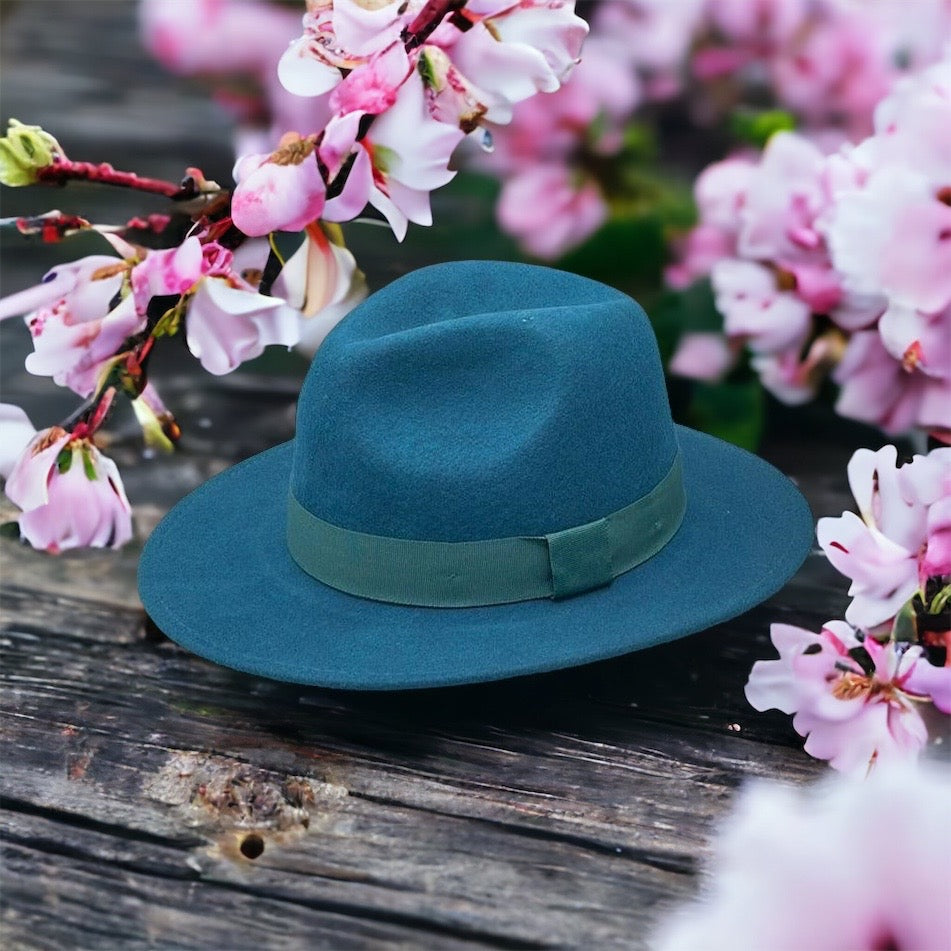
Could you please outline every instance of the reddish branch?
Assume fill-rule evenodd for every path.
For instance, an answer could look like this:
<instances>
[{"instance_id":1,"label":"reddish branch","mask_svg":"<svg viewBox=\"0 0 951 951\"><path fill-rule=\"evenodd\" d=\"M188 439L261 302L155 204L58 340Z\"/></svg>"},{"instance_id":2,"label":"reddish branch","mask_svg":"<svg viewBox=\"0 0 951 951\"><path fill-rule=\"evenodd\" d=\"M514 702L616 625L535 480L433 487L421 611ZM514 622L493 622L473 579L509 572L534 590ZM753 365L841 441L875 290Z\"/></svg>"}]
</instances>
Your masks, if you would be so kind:
<instances>
[{"instance_id":1,"label":"reddish branch","mask_svg":"<svg viewBox=\"0 0 951 951\"><path fill-rule=\"evenodd\" d=\"M38 182L44 184L65 184L69 181L85 181L134 189L140 191L162 195L177 200L193 198L198 193L194 181L189 175L182 183L178 184L162 180L139 176L135 173L115 170L109 163L100 163L76 162L64 157L57 157L52 164L38 170L36 174Z\"/></svg>"},{"instance_id":2,"label":"reddish branch","mask_svg":"<svg viewBox=\"0 0 951 951\"><path fill-rule=\"evenodd\" d=\"M407 52L411 52L424 44L429 37L446 17L459 11L466 5L467 0L429 0L407 29L404 40Z\"/></svg>"}]
</instances>

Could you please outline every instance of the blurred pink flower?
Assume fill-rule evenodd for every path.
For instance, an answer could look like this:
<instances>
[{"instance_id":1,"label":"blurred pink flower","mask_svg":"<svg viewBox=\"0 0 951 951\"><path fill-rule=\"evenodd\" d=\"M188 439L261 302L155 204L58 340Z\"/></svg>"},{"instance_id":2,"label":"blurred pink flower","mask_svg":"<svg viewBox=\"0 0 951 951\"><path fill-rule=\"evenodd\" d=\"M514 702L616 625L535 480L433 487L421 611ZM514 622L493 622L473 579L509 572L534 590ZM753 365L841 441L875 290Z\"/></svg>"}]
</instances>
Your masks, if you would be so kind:
<instances>
[{"instance_id":1,"label":"blurred pink flower","mask_svg":"<svg viewBox=\"0 0 951 951\"><path fill-rule=\"evenodd\" d=\"M664 278L667 285L676 290L683 290L699 279L707 276L718 261L735 253L735 237L712 225L701 223L681 238L675 239L673 246L677 258L676 262L667 266L664 271Z\"/></svg>"},{"instance_id":2,"label":"blurred pink flower","mask_svg":"<svg viewBox=\"0 0 951 951\"><path fill-rule=\"evenodd\" d=\"M940 198L938 190L910 164L906 167L888 166L872 172L865 181L864 187L841 193L826 226L834 264L852 290L883 295L890 303L931 313L951 305L951 216L951 207ZM951 184L951 162L950 158L946 176ZM949 102L947 121L951 123L951 106Z\"/></svg>"},{"instance_id":3,"label":"blurred pink flower","mask_svg":"<svg viewBox=\"0 0 951 951\"><path fill-rule=\"evenodd\" d=\"M567 166L581 149L589 149L598 154L613 154L622 147L623 128L640 100L640 88L635 76L622 59L616 38L592 34L585 43L585 56L561 88L552 94L533 97L517 105L510 124L492 127L493 151L479 156L479 165L502 174L526 169L538 162L563 162Z\"/></svg>"},{"instance_id":4,"label":"blurred pink flower","mask_svg":"<svg viewBox=\"0 0 951 951\"><path fill-rule=\"evenodd\" d=\"M529 253L544 259L555 259L593 234L607 218L607 208L599 189L593 181L578 180L566 166L559 164L540 164L511 176L504 184L496 210L501 227L516 238Z\"/></svg>"},{"instance_id":5,"label":"blurred pink flower","mask_svg":"<svg viewBox=\"0 0 951 951\"><path fill-rule=\"evenodd\" d=\"M770 259L785 265L795 262L823 263L826 255L822 238L815 229L816 220L829 202L822 176L826 159L822 152L803 136L790 132L778 132L770 138L755 169L750 176L740 214L740 229L738 237L738 253L743 257L754 259Z\"/></svg>"},{"instance_id":6,"label":"blurred pink flower","mask_svg":"<svg viewBox=\"0 0 951 951\"><path fill-rule=\"evenodd\" d=\"M847 10L844 4L827 3L818 17L803 16L805 4L800 4L800 21L798 35L789 37L770 63L771 78L779 101L804 118L806 124L818 128L840 124L853 138L869 133L871 116L877 102L885 95L899 74L884 30L864 10Z\"/></svg>"},{"instance_id":7,"label":"blurred pink flower","mask_svg":"<svg viewBox=\"0 0 951 951\"><path fill-rule=\"evenodd\" d=\"M909 372L885 349L878 329L855 332L847 344L841 360L832 376L841 389L836 402L836 411L842 415L876 425L889 434L900 434L915 426L932 431L946 441L951 434L948 419L948 407L951 403L951 380L932 377L920 372Z\"/></svg>"},{"instance_id":8,"label":"blurred pink flower","mask_svg":"<svg viewBox=\"0 0 951 951\"><path fill-rule=\"evenodd\" d=\"M497 207L497 218L501 227L518 239L528 252L542 258L555 259L590 236L606 220L607 207L598 184L585 169L586 157L614 154L623 146L623 128L640 99L640 88L633 72L626 65L615 38L595 34L585 43L585 57L564 84L554 94L532 97L516 106L511 124L492 127L493 152L481 155L476 163L503 176L503 187Z\"/></svg>"},{"instance_id":9,"label":"blurred pink flower","mask_svg":"<svg viewBox=\"0 0 951 951\"><path fill-rule=\"evenodd\" d=\"M210 81L217 101L235 115L242 124L236 131L236 155L272 149L282 134L293 129L317 129L329 118L325 101L292 95L279 83L276 66L291 42L300 35L301 21L300 11L262 0L193 0L185 6L178 0L140 0L140 32L146 49L171 72Z\"/></svg>"},{"instance_id":10,"label":"blurred pink flower","mask_svg":"<svg viewBox=\"0 0 951 951\"><path fill-rule=\"evenodd\" d=\"M890 623L902 607L927 580L921 569L921 564L928 563L932 530L935 534L934 567L945 568L943 522L940 514L936 515L933 529L929 531L929 511L937 503L951 501L951 448L940 448L896 468L897 450L890 445L876 451L857 449L848 465L849 482L861 516L846 511L841 517L820 519L817 526L817 540L832 564L853 581L849 593L853 599L844 616L851 623L869 630Z\"/></svg>"},{"instance_id":11,"label":"blurred pink flower","mask_svg":"<svg viewBox=\"0 0 951 951\"><path fill-rule=\"evenodd\" d=\"M100 453L89 439L77 439L61 428L55 427L38 433L20 456L6 482L5 493L22 511L19 518L20 533L33 547L56 553L75 547L120 547L132 537L131 510L117 469L113 461Z\"/></svg>"},{"instance_id":12,"label":"blurred pink flower","mask_svg":"<svg viewBox=\"0 0 951 951\"><path fill-rule=\"evenodd\" d=\"M724 315L724 329L728 335L743 337L755 353L774 353L791 348L798 350L804 342L812 326L811 311L808 305L791 292L779 288L776 274L765 266L752 261L732 259L719 260L714 266L711 275L717 309Z\"/></svg>"},{"instance_id":13,"label":"blurred pink flower","mask_svg":"<svg viewBox=\"0 0 951 951\"><path fill-rule=\"evenodd\" d=\"M804 751L817 758L827 760L834 769L863 776L871 767L915 758L927 740L927 731L916 704L933 697L913 692L910 686L917 665L933 667L918 683L937 681L936 698L944 703L951 680L951 667L939 668L930 665L921 647L892 643L883 645L869 637L860 639L850 625L842 621L828 621L819 634L788 625L772 624L771 638L780 655L778 660L755 662L745 689L746 698L759 711L775 708L793 716L793 726L805 740Z\"/></svg>"},{"instance_id":14,"label":"blurred pink flower","mask_svg":"<svg viewBox=\"0 0 951 951\"><path fill-rule=\"evenodd\" d=\"M736 361L736 354L725 335L717 332L687 332L680 338L675 352L669 363L669 370L674 374L694 379L712 382L720 380L732 367Z\"/></svg>"},{"instance_id":15,"label":"blurred pink flower","mask_svg":"<svg viewBox=\"0 0 951 951\"><path fill-rule=\"evenodd\" d=\"M800 405L814 398L829 366L834 364L838 358L841 345L834 334L823 334L814 339L803 356L799 348L792 348L773 353L761 353L753 355L750 362L766 389L787 405Z\"/></svg>"},{"instance_id":16,"label":"blurred pink flower","mask_svg":"<svg viewBox=\"0 0 951 951\"><path fill-rule=\"evenodd\" d=\"M18 406L12 404L0 403L0 478L6 479L9 475L24 449L33 438L36 432L24 410Z\"/></svg>"},{"instance_id":17,"label":"blurred pink flower","mask_svg":"<svg viewBox=\"0 0 951 951\"><path fill-rule=\"evenodd\" d=\"M685 288L694 281L709 274L717 261L737 255L737 241L741 224L741 213L746 203L746 195L757 165L750 156L738 155L711 164L699 174L694 184L694 196L698 211L699 222L676 246L678 261L666 269L665 278L668 284L677 289Z\"/></svg>"},{"instance_id":18,"label":"blurred pink flower","mask_svg":"<svg viewBox=\"0 0 951 951\"><path fill-rule=\"evenodd\" d=\"M592 21L594 30L600 35L614 37L620 47L627 51L625 59L630 69L642 77L647 98L668 99L678 92L682 83L683 64L695 33L702 26L705 0L680 0L674 4L666 0L603 0L597 7Z\"/></svg>"},{"instance_id":19,"label":"blurred pink flower","mask_svg":"<svg viewBox=\"0 0 951 951\"><path fill-rule=\"evenodd\" d=\"M773 51L790 40L801 26L808 12L808 0L709 0L708 15L716 29L725 37L737 44L750 44Z\"/></svg>"},{"instance_id":20,"label":"blurred pink flower","mask_svg":"<svg viewBox=\"0 0 951 951\"><path fill-rule=\"evenodd\" d=\"M325 206L326 187L317 164L315 137L302 138L298 133L289 132L285 134L275 151L269 154L246 155L235 165L234 176L238 183L233 195L231 214L236 226L248 236L262 236L274 231L298 231L319 217Z\"/></svg>"},{"instance_id":21,"label":"blurred pink flower","mask_svg":"<svg viewBox=\"0 0 951 951\"><path fill-rule=\"evenodd\" d=\"M893 303L881 317L878 327L885 349L909 371L916 370L933 377L946 379L951 377L951 303L934 314Z\"/></svg>"},{"instance_id":22,"label":"blurred pink flower","mask_svg":"<svg viewBox=\"0 0 951 951\"><path fill-rule=\"evenodd\" d=\"M951 791L951 776L945 764L924 763L876 770L861 784L833 776L807 790L759 780L741 792L739 802L721 830L705 880L708 887L701 900L674 912L650 945L656 951L868 951L887 948L938 951L951 947L951 920L947 912L947 884L951 877L951 830L947 807Z\"/></svg>"}]
</instances>

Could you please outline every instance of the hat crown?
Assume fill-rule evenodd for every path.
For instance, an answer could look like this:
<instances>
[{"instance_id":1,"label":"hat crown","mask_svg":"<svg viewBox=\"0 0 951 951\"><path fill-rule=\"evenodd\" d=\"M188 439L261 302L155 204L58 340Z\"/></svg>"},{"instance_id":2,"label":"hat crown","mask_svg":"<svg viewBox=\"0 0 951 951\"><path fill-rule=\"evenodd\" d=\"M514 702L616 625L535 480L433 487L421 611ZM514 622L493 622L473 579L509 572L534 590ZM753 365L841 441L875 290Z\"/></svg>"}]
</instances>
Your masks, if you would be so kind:
<instances>
[{"instance_id":1,"label":"hat crown","mask_svg":"<svg viewBox=\"0 0 951 951\"><path fill-rule=\"evenodd\" d=\"M290 490L303 506L323 521L368 534L439 541L464 541L550 533L594 521L650 493L669 470L677 448L656 340L645 313L630 297L591 280L547 268L501 262L459 262L420 269L400 278L362 303L329 335L317 353L300 395Z\"/></svg>"}]
</instances>

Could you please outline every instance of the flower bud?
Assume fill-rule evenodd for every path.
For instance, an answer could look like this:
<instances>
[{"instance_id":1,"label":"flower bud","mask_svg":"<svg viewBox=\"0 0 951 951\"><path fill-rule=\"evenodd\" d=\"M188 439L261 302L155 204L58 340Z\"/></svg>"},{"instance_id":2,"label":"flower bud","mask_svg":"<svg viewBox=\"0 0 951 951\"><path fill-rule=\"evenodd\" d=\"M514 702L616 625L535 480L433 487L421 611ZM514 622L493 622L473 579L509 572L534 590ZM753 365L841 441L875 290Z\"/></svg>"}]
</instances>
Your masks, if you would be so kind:
<instances>
[{"instance_id":1,"label":"flower bud","mask_svg":"<svg viewBox=\"0 0 951 951\"><path fill-rule=\"evenodd\" d=\"M0 183L13 187L33 184L38 181L38 171L53 164L54 158L65 154L56 139L40 127L26 125L15 119L10 119L7 135L0 138Z\"/></svg>"}]
</instances>

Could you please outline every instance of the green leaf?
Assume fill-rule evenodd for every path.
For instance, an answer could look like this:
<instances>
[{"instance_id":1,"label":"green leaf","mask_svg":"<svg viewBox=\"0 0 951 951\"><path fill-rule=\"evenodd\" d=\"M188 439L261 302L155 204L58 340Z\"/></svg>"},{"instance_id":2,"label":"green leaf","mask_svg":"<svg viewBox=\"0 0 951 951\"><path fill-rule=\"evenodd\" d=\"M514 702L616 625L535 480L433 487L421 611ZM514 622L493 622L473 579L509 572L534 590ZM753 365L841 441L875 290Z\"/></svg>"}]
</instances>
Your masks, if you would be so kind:
<instances>
[{"instance_id":1,"label":"green leaf","mask_svg":"<svg viewBox=\"0 0 951 951\"><path fill-rule=\"evenodd\" d=\"M709 280L701 279L682 291L666 290L649 303L648 311L658 339L664 364L668 363L681 336L686 332L707 331L723 331L723 320L715 306L713 293Z\"/></svg>"},{"instance_id":2,"label":"green leaf","mask_svg":"<svg viewBox=\"0 0 951 951\"><path fill-rule=\"evenodd\" d=\"M91 457L91 451L88 445L84 445L81 451L85 476L91 481L96 481L99 477Z\"/></svg>"},{"instance_id":3,"label":"green leaf","mask_svg":"<svg viewBox=\"0 0 951 951\"><path fill-rule=\"evenodd\" d=\"M663 222L655 214L613 217L590 239L563 257L558 263L559 267L636 293L642 287L657 287L661 284L663 268L667 261L667 246Z\"/></svg>"},{"instance_id":4,"label":"green leaf","mask_svg":"<svg viewBox=\"0 0 951 951\"><path fill-rule=\"evenodd\" d=\"M896 615L892 628L891 637L895 642L918 642L917 618L914 606L914 599L910 599Z\"/></svg>"},{"instance_id":5,"label":"green leaf","mask_svg":"<svg viewBox=\"0 0 951 951\"><path fill-rule=\"evenodd\" d=\"M68 472L73 462L73 450L68 447L61 450L57 458L56 464L60 474L64 474Z\"/></svg>"},{"instance_id":6,"label":"green leaf","mask_svg":"<svg viewBox=\"0 0 951 951\"><path fill-rule=\"evenodd\" d=\"M730 118L731 131L737 138L758 148L763 148L774 134L780 131L787 131L796 129L796 122L794 116L785 110L777 109L760 110L744 107L735 111Z\"/></svg>"},{"instance_id":7,"label":"green leaf","mask_svg":"<svg viewBox=\"0 0 951 951\"><path fill-rule=\"evenodd\" d=\"M762 387L756 379L737 381L726 381L716 384L696 383L686 412L686 423L692 427L711 434L748 450L755 451L762 435L764 416L764 399Z\"/></svg>"},{"instance_id":8,"label":"green leaf","mask_svg":"<svg viewBox=\"0 0 951 951\"><path fill-rule=\"evenodd\" d=\"M15 520L0 523L0 538L5 538L15 540L19 540L21 536L18 522Z\"/></svg>"}]
</instances>

